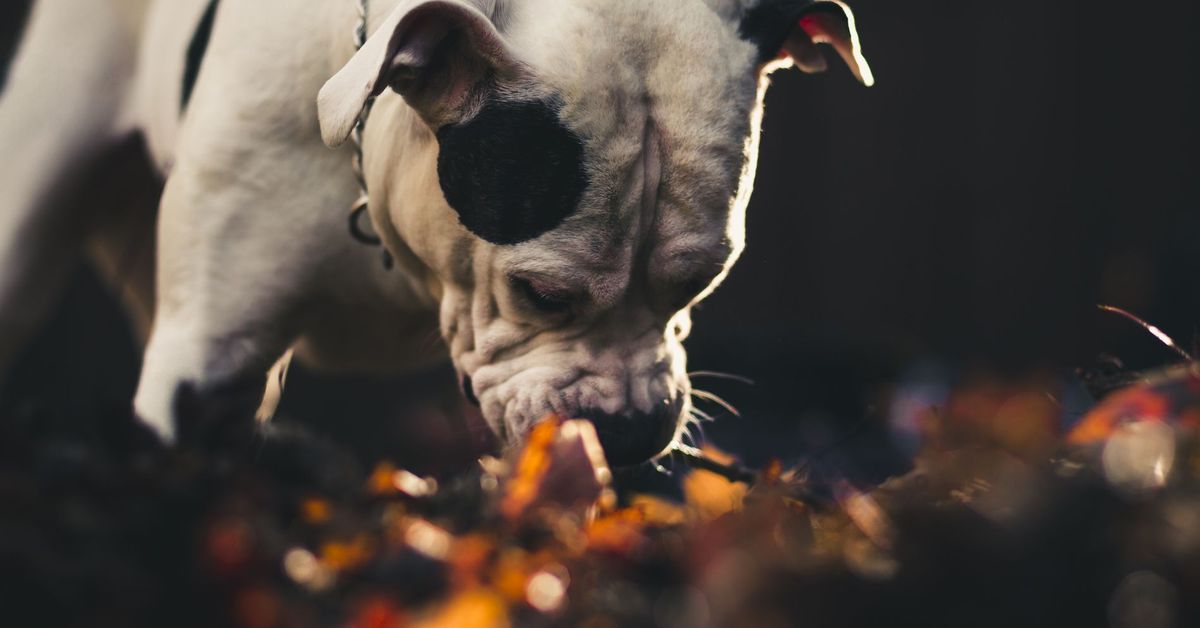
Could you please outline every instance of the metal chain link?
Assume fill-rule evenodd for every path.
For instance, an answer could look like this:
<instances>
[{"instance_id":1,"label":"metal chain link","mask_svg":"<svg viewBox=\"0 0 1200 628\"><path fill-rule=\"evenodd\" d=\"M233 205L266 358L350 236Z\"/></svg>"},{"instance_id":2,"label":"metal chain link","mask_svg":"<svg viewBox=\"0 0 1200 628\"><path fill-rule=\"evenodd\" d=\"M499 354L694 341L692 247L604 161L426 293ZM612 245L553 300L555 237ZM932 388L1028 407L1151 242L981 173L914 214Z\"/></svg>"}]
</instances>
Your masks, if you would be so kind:
<instances>
[{"instance_id":1,"label":"metal chain link","mask_svg":"<svg viewBox=\"0 0 1200 628\"><path fill-rule=\"evenodd\" d=\"M382 241L378 236L367 232L360 223L364 216L368 217L369 197L363 162L363 141L365 127L376 99L372 95L365 102L351 135L354 151L352 159L352 167L360 193L359 197L352 206L349 218L349 226L352 237L361 243L374 246L382 246ZM357 0L358 20L353 35L353 39L356 51L361 50L366 42L368 34L368 0ZM394 261L385 247L383 253L383 264L386 269L391 269Z\"/></svg>"}]
</instances>

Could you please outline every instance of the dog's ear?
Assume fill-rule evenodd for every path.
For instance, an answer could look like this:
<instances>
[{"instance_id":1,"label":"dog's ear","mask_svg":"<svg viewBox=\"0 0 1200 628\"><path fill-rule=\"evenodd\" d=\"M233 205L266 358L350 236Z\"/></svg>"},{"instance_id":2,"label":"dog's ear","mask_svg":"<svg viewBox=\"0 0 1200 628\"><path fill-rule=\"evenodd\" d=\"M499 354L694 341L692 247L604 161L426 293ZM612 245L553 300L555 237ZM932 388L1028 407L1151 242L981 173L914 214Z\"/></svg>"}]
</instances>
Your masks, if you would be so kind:
<instances>
[{"instance_id":1,"label":"dog's ear","mask_svg":"<svg viewBox=\"0 0 1200 628\"><path fill-rule=\"evenodd\" d=\"M742 14L738 32L760 49L760 61L765 64L789 56L798 68L810 74L827 70L827 62L817 44L830 44L846 63L856 78L867 87L874 84L873 73L862 52L854 15L850 8L839 0L761 0Z\"/></svg>"},{"instance_id":2,"label":"dog's ear","mask_svg":"<svg viewBox=\"0 0 1200 628\"><path fill-rule=\"evenodd\" d=\"M323 140L332 147L342 144L350 135L367 100L390 86L427 120L436 126L452 120L457 112L470 102L494 75L517 68L489 14L494 11L495 0L408 0L402 2L346 65L322 87L318 97L318 112Z\"/></svg>"}]
</instances>

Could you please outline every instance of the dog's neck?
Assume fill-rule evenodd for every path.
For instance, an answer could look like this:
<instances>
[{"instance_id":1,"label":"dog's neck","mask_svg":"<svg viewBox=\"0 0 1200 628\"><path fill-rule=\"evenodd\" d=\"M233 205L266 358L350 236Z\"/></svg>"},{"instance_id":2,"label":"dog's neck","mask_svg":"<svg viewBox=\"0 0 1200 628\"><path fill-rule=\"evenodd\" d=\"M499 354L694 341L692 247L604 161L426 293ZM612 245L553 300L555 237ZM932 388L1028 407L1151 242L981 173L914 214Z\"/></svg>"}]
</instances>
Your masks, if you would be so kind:
<instances>
[{"instance_id":1,"label":"dog's neck","mask_svg":"<svg viewBox=\"0 0 1200 628\"><path fill-rule=\"evenodd\" d=\"M469 243L470 239L454 217L440 217L439 213L449 211L438 183L437 164L438 145L435 135L413 110L395 92L387 91L379 97L364 133L363 173L369 189L369 209L372 222L384 244L394 257L397 271L407 276L431 303L441 298L441 279L432 268L451 268L453 260L440 258L449 254L463 254L461 246L446 247L450 241L462 240Z\"/></svg>"}]
</instances>

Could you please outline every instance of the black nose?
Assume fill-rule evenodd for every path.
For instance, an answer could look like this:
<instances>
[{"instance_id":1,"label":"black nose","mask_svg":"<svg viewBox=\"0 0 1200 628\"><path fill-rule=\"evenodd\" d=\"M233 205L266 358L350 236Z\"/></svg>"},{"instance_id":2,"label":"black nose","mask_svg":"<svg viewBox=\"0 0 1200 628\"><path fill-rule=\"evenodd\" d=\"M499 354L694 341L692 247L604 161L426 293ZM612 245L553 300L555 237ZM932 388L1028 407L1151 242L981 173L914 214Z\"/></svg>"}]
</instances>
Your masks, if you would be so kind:
<instances>
[{"instance_id":1,"label":"black nose","mask_svg":"<svg viewBox=\"0 0 1200 628\"><path fill-rule=\"evenodd\" d=\"M582 409L579 414L593 423L609 464L619 467L640 464L663 452L671 443L678 429L680 405L678 401L663 400L656 405L653 411L646 413L636 411L618 414L610 414L596 410Z\"/></svg>"}]
</instances>

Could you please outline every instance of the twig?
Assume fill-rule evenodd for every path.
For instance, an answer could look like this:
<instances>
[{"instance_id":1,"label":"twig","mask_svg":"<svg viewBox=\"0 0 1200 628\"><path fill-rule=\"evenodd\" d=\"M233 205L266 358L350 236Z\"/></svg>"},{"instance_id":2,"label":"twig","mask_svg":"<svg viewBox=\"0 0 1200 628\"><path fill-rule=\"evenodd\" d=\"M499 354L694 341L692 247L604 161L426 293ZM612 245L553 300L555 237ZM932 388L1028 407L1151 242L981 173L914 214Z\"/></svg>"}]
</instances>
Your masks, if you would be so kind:
<instances>
[{"instance_id":1,"label":"twig","mask_svg":"<svg viewBox=\"0 0 1200 628\"><path fill-rule=\"evenodd\" d=\"M1140 326L1170 349L1179 355L1187 361L1192 362L1196 361L1192 354L1183 349L1169 336L1157 327L1153 325L1141 318L1123 309L1112 306L1100 304L1097 307L1103 311L1117 314L1131 321Z\"/></svg>"},{"instance_id":2,"label":"twig","mask_svg":"<svg viewBox=\"0 0 1200 628\"><path fill-rule=\"evenodd\" d=\"M699 449L680 443L673 446L672 453L677 454L692 467L708 471L721 476L730 481L744 483L750 485L754 484L758 476L757 472L737 464L724 464L708 457Z\"/></svg>"}]
</instances>

